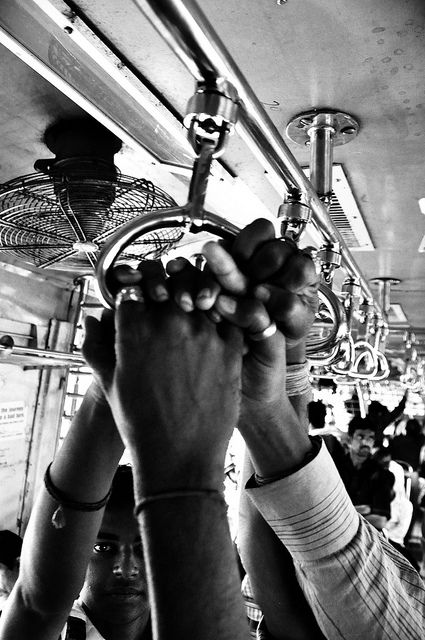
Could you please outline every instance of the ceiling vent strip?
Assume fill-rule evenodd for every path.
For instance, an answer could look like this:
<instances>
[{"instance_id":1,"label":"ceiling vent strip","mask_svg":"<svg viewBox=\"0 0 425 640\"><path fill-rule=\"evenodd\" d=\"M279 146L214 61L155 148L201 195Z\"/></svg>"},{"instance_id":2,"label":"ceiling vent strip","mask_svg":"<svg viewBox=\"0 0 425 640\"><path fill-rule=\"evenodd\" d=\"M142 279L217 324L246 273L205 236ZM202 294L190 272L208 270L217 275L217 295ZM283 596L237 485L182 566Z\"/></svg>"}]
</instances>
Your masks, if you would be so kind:
<instances>
[{"instance_id":1,"label":"ceiling vent strip","mask_svg":"<svg viewBox=\"0 0 425 640\"><path fill-rule=\"evenodd\" d=\"M391 324L408 324L408 320L404 312L402 305L398 303L394 303L390 305L388 316L388 322Z\"/></svg>"},{"instance_id":2,"label":"ceiling vent strip","mask_svg":"<svg viewBox=\"0 0 425 640\"><path fill-rule=\"evenodd\" d=\"M332 185L333 189L331 201L329 209L329 215L343 238L349 249L353 251L371 251L375 249L365 223L345 174L341 165L333 165ZM309 168L303 168L304 172L309 176Z\"/></svg>"}]
</instances>

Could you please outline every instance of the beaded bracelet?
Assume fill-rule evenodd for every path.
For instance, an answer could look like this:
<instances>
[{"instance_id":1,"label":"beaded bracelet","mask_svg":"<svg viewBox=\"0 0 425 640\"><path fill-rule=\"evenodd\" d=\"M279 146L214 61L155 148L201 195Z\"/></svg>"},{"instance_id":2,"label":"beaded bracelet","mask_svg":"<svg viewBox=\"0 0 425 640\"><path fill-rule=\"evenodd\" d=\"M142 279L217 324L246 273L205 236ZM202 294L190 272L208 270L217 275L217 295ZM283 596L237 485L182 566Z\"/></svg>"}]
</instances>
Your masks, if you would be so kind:
<instances>
[{"instance_id":1,"label":"beaded bracelet","mask_svg":"<svg viewBox=\"0 0 425 640\"><path fill-rule=\"evenodd\" d=\"M92 503L75 501L70 498L53 484L50 473L51 462L45 471L44 480L45 487L50 496L58 503L58 506L52 515L51 522L55 529L60 529L66 526L65 514L63 509L66 508L73 510L86 512L97 511L105 506L111 494L112 489L110 489L106 496L97 502Z\"/></svg>"},{"instance_id":2,"label":"beaded bracelet","mask_svg":"<svg viewBox=\"0 0 425 640\"><path fill-rule=\"evenodd\" d=\"M286 381L286 392L288 396L297 396L306 393L312 389L309 380L309 371L310 365L306 361L306 363L290 365L287 366Z\"/></svg>"},{"instance_id":3,"label":"beaded bracelet","mask_svg":"<svg viewBox=\"0 0 425 640\"><path fill-rule=\"evenodd\" d=\"M224 503L224 499L222 493L217 490L202 489L194 490L182 490L160 493L145 497L140 500L134 510L134 516L137 518L143 509L148 505L155 502L163 500L190 497L188 496L208 497L214 499L218 499L219 501Z\"/></svg>"}]
</instances>

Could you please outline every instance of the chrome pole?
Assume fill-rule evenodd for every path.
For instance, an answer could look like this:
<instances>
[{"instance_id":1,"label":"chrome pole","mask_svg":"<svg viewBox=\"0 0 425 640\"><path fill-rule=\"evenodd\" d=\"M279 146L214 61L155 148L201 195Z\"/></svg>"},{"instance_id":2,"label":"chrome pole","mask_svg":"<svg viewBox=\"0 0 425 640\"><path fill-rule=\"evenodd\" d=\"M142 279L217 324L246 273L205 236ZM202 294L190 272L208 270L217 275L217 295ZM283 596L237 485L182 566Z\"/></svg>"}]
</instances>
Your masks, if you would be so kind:
<instances>
[{"instance_id":1,"label":"chrome pole","mask_svg":"<svg viewBox=\"0 0 425 640\"><path fill-rule=\"evenodd\" d=\"M333 146L333 136L335 131L332 125L332 117L320 114L316 119L312 126L308 131L310 139L310 181L313 187L321 199L326 205L330 200L332 189Z\"/></svg>"},{"instance_id":2,"label":"chrome pole","mask_svg":"<svg viewBox=\"0 0 425 640\"><path fill-rule=\"evenodd\" d=\"M0 344L0 361L4 361L5 363L16 364L18 358L24 358L29 362L19 363L28 366L84 366L88 366L82 355L78 353L71 353L63 352L11 345Z\"/></svg>"},{"instance_id":3,"label":"chrome pole","mask_svg":"<svg viewBox=\"0 0 425 640\"><path fill-rule=\"evenodd\" d=\"M238 132L260 161L267 171L271 170L288 186L296 186L304 195L313 212L313 221L327 243L339 243L342 250L344 266L352 276L358 279L365 297L372 299L377 312L382 315L380 305L375 300L367 282L349 251L343 238L330 217L325 206L312 186L253 91L206 17L194 0L133 0L198 82L205 81L228 81L235 87L241 103L237 128Z\"/></svg>"}]
</instances>

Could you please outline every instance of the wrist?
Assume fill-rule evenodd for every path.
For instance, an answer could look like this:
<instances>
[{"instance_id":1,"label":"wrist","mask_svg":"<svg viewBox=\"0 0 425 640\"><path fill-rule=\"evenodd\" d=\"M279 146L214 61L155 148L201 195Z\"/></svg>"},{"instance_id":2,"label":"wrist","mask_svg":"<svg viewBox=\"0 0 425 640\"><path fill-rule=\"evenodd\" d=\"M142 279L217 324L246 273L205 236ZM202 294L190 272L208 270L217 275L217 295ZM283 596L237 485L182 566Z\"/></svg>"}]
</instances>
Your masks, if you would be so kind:
<instances>
[{"instance_id":1,"label":"wrist","mask_svg":"<svg viewBox=\"0 0 425 640\"><path fill-rule=\"evenodd\" d=\"M306 362L306 343L305 338L295 345L287 344L286 349L286 361L287 365L296 364L301 364Z\"/></svg>"},{"instance_id":2,"label":"wrist","mask_svg":"<svg viewBox=\"0 0 425 640\"><path fill-rule=\"evenodd\" d=\"M199 460L192 457L171 460L164 458L160 459L152 455L142 456L138 450L130 447L130 454L134 475L135 493L138 499L158 493L183 490L208 490L222 492L224 487L224 458L215 464L209 461L202 465ZM157 462L153 462L156 458Z\"/></svg>"}]
</instances>

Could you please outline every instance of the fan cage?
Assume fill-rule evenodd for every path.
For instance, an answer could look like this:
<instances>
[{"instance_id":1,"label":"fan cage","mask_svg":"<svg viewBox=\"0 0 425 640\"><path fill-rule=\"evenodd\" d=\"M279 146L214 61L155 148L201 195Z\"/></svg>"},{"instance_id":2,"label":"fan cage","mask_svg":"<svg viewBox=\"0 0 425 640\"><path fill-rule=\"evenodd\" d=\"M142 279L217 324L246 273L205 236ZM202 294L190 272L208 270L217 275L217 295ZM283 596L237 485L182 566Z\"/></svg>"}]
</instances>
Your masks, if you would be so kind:
<instances>
[{"instance_id":1,"label":"fan cage","mask_svg":"<svg viewBox=\"0 0 425 640\"><path fill-rule=\"evenodd\" d=\"M39 267L48 267L60 263L70 266L93 266L96 261L96 247L100 249L105 242L119 227L138 216L166 208L177 206L173 198L148 180L119 174L115 178L106 180L98 177L67 174L51 176L38 173L22 176L0 186L0 250L30 262ZM150 232L134 241L122 254L122 259L129 261L145 259L156 259L165 254L181 240L185 232L181 227L172 227ZM76 249L75 243L92 243L94 250L82 252Z\"/></svg>"}]
</instances>

